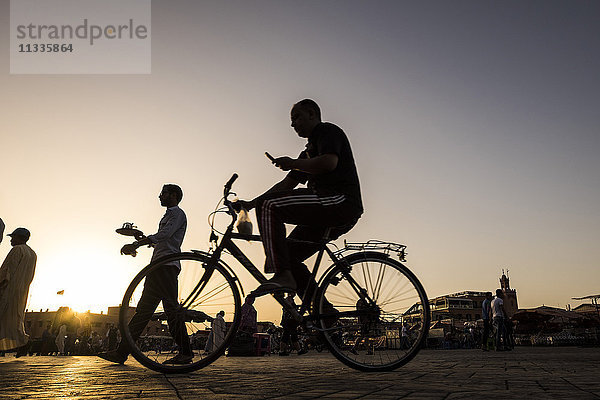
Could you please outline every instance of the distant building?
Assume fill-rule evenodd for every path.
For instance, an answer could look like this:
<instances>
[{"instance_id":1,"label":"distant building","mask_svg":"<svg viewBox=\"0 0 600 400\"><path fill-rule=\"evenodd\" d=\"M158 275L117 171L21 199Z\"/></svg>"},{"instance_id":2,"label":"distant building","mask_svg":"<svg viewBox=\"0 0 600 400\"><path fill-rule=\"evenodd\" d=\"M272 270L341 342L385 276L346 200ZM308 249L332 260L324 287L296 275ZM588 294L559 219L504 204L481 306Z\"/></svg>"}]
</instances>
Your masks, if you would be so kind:
<instances>
[{"instance_id":1,"label":"distant building","mask_svg":"<svg viewBox=\"0 0 600 400\"><path fill-rule=\"evenodd\" d=\"M481 304L485 297L485 292L475 291L465 291L441 296L429 300L432 322L451 319L465 321L475 321L481 318ZM404 315L405 320L412 323L416 319L420 317L421 304L417 303L410 308Z\"/></svg>"},{"instance_id":2,"label":"distant building","mask_svg":"<svg viewBox=\"0 0 600 400\"><path fill-rule=\"evenodd\" d=\"M482 318L481 313L482 302L485 298L485 291L463 291L455 293L439 296L429 300L431 315L431 322L446 320L471 321L476 321ZM515 289L511 289L509 279L503 272L500 281L501 288L505 296L504 301L505 309L509 317L515 314L518 309L517 294ZM413 305L403 316L403 319L411 323L420 318L421 303L420 302ZM490 292L495 292L491 289Z\"/></svg>"},{"instance_id":3,"label":"distant building","mask_svg":"<svg viewBox=\"0 0 600 400\"><path fill-rule=\"evenodd\" d=\"M577 312L586 316L595 317L600 317L600 307L597 305L589 303L585 304L582 304L573 309L572 311Z\"/></svg>"},{"instance_id":4,"label":"distant building","mask_svg":"<svg viewBox=\"0 0 600 400\"><path fill-rule=\"evenodd\" d=\"M504 294L504 308L509 318L513 316L518 310L518 306L516 290L510 288L509 278L503 273L500 279L501 288Z\"/></svg>"}]
</instances>

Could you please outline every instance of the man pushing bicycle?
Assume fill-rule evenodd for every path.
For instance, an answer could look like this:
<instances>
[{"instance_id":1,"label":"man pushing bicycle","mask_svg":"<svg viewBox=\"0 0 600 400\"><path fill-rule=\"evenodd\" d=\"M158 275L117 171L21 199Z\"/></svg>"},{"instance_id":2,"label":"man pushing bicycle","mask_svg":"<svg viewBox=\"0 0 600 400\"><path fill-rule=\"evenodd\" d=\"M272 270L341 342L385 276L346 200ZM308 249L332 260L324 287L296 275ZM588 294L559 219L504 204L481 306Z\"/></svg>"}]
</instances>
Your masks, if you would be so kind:
<instances>
[{"instance_id":1,"label":"man pushing bicycle","mask_svg":"<svg viewBox=\"0 0 600 400\"><path fill-rule=\"evenodd\" d=\"M274 272L274 276L251 293L255 297L278 291L296 292L303 297L307 291L310 296L316 285L311 280L311 274L303 261L317 252L327 229L331 228L327 239L334 240L351 229L359 219L363 211L358 175L350 144L343 130L332 123L322 122L320 108L314 100L304 99L295 104L291 110L291 126L300 137L308 139L306 147L296 159L285 156L271 159L274 165L289 173L283 179L261 195L251 201L239 201L239 205L249 210L256 207L258 225L266 255L265 272ZM286 240L285 223L297 225ZM295 188L306 182L307 188Z\"/></svg>"}]
</instances>

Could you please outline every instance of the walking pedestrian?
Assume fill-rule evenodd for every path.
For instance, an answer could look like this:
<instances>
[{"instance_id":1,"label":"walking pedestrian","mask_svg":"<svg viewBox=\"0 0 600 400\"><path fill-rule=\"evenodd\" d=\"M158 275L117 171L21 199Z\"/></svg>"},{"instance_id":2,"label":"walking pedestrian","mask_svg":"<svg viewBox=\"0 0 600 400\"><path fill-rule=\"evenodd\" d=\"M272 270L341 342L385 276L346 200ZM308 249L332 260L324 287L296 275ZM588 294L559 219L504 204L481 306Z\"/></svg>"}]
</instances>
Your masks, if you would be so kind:
<instances>
[{"instance_id":1,"label":"walking pedestrian","mask_svg":"<svg viewBox=\"0 0 600 400\"><path fill-rule=\"evenodd\" d=\"M26 354L29 341L29 336L25 331L24 323L26 306L29 293L29 288L34 276L37 257L36 253L26 244L30 237L30 231L22 227L16 229L10 234L12 247L0 269L0 351L17 349L16 357Z\"/></svg>"},{"instance_id":2,"label":"walking pedestrian","mask_svg":"<svg viewBox=\"0 0 600 400\"><path fill-rule=\"evenodd\" d=\"M164 264L146 277L142 294L136 308L135 313L128 324L128 328L134 341L139 338L153 315L158 305L162 302L167 318L168 325L171 335L178 347L179 354L163 362L167 364L188 364L192 362L194 357L187 332L183 314L179 312L180 306L178 299L178 276L181 271L181 266L178 260L168 264ZM187 219L184 211L178 206L183 196L183 191L179 186L172 184L165 184L159 195L160 204L167 209L159 224L158 232L125 245L121 248L121 254L136 256L138 247L153 244L152 262L164 256L180 252L187 226ZM126 361L130 353L130 347L123 337L116 350L100 353L98 356L109 361L122 364Z\"/></svg>"}]
</instances>

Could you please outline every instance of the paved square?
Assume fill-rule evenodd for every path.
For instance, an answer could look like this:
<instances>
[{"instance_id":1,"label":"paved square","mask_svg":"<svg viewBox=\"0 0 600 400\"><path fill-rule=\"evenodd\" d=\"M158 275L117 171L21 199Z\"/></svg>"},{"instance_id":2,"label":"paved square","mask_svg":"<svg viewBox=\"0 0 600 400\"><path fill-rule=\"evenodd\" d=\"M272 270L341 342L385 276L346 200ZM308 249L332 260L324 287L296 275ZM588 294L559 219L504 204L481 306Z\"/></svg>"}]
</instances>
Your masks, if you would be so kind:
<instances>
[{"instance_id":1,"label":"paved square","mask_svg":"<svg viewBox=\"0 0 600 400\"><path fill-rule=\"evenodd\" d=\"M288 357L268 356L257 358L222 358L209 367L190 374L166 376L146 369L131 358L124 366L115 365L94 357L24 357L17 359L9 355L0 358L0 399L176 399L391 399L600 399L600 348L563 347L559 348L518 348L511 352L487 353L477 350L423 350L410 364L395 371L386 373L365 373L353 370L340 363L327 352Z\"/></svg>"}]
</instances>

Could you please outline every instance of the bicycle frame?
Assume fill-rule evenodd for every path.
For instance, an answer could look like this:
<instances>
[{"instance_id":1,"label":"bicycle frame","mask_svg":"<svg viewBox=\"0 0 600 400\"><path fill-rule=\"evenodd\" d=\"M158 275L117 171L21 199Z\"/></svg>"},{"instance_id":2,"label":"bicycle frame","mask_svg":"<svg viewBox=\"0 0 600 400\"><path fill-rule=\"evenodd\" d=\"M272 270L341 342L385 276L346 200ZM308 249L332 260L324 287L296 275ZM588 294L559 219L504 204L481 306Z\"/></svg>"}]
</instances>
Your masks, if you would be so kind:
<instances>
[{"instance_id":1,"label":"bicycle frame","mask_svg":"<svg viewBox=\"0 0 600 400\"><path fill-rule=\"evenodd\" d=\"M233 241L238 240L255 241L262 242L261 236L255 235L248 235L233 232L235 221L235 211L232 216L232 221L216 247L211 254L211 260L216 263L220 260L223 250L227 250L260 284L268 280L265 276ZM308 310L316 292L315 290L310 299L306 292L302 299L300 311L287 302L281 294L274 294L276 301L289 311L292 316L299 322L303 322L303 316ZM324 253L327 252L334 264L338 264L339 260L331 250L327 246L327 242L323 241L318 244L320 245L315 263L310 278L316 282L316 276ZM216 243L215 236L213 231L211 234L214 243ZM231 205L227 199L226 205Z\"/></svg>"},{"instance_id":2,"label":"bicycle frame","mask_svg":"<svg viewBox=\"0 0 600 400\"><path fill-rule=\"evenodd\" d=\"M295 320L301 323L307 322L307 327L315 329L323 330L312 325L311 320L316 320L321 317L328 317L357 316L357 311L338 312L331 314L327 313L305 316L311 305L316 295L318 286L316 278L324 253L327 253L333 264L330 268L337 266L342 266L342 273L359 297L366 301L370 305L374 305L375 301L368 295L367 291L358 284L350 274L345 271L343 267L349 267L349 264L344 262L345 258L342 254L348 251L355 253L371 249L370 242L359 244L348 245L342 249L334 252L328 247L330 229L327 229L321 241L317 242L305 242L319 245L318 251L309 282L315 282L316 286L312 296L308 296L308 290L304 295L299 310L285 299L282 293L273 293L275 300L292 315ZM238 175L234 175L224 187L224 204L227 208L226 213L230 215L232 219L220 241L213 227L210 237L210 241L215 244L215 248L209 254L212 263L216 264L220 262L223 250L227 250L260 284L268 280L265 276L232 240L263 241L259 235L250 235L237 233L233 231L237 215L234 205L228 198L231 185ZM210 271L207 279L198 283L191 295L183 304L192 303L199 295L210 277ZM389 246L396 246L396 249L403 258L405 246L375 241L377 245L383 243ZM243 288L240 286L243 295Z\"/></svg>"}]
</instances>

